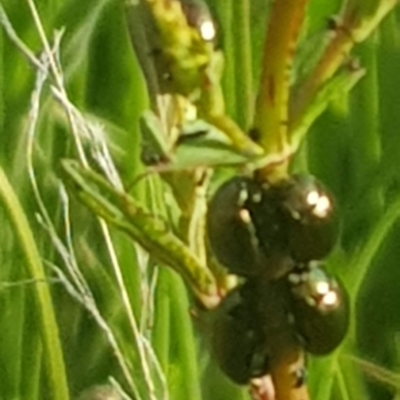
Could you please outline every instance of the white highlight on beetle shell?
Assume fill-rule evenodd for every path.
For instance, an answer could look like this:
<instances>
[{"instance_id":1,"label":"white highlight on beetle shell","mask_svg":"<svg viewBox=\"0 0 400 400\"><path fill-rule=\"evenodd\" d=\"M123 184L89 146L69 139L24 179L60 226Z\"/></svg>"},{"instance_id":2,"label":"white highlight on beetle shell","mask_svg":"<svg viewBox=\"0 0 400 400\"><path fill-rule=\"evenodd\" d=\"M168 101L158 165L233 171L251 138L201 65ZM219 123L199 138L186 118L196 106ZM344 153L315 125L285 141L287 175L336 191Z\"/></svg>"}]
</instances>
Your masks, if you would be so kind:
<instances>
[{"instance_id":1,"label":"white highlight on beetle shell","mask_svg":"<svg viewBox=\"0 0 400 400\"><path fill-rule=\"evenodd\" d=\"M239 212L239 217L244 223L249 224L251 223L251 217L249 211L245 209L240 209Z\"/></svg>"},{"instance_id":2,"label":"white highlight on beetle shell","mask_svg":"<svg viewBox=\"0 0 400 400\"><path fill-rule=\"evenodd\" d=\"M336 309L340 302L340 297L337 291L336 285L329 280L327 280L325 274L319 270L315 270L311 272L300 273L292 273L288 275L288 279L291 284L295 285L293 292L305 301L308 306L315 308L322 312L329 312L333 309Z\"/></svg>"},{"instance_id":3,"label":"white highlight on beetle shell","mask_svg":"<svg viewBox=\"0 0 400 400\"><path fill-rule=\"evenodd\" d=\"M315 292L319 298L317 302L316 306L321 309L336 307L339 301L339 297L337 292L330 282L321 280L321 281L316 282L315 287Z\"/></svg>"},{"instance_id":4,"label":"white highlight on beetle shell","mask_svg":"<svg viewBox=\"0 0 400 400\"><path fill-rule=\"evenodd\" d=\"M322 218L326 217L328 215L331 208L331 202L329 198L325 195L321 195L318 191L314 190L308 193L306 199L307 203L314 208L313 212L317 217Z\"/></svg>"},{"instance_id":5,"label":"white highlight on beetle shell","mask_svg":"<svg viewBox=\"0 0 400 400\"><path fill-rule=\"evenodd\" d=\"M255 203L260 203L262 199L262 195L261 192L257 192L255 193L254 193L252 197L252 201Z\"/></svg>"},{"instance_id":6,"label":"white highlight on beetle shell","mask_svg":"<svg viewBox=\"0 0 400 400\"><path fill-rule=\"evenodd\" d=\"M319 281L321 282L317 282L316 286L316 290L318 294L324 296L329 293L330 287L329 283L324 281Z\"/></svg>"},{"instance_id":7,"label":"white highlight on beetle shell","mask_svg":"<svg viewBox=\"0 0 400 400\"><path fill-rule=\"evenodd\" d=\"M338 298L338 294L334 291L332 290L325 294L322 300L323 304L328 307L331 306L335 306L337 303L339 299Z\"/></svg>"},{"instance_id":8,"label":"white highlight on beetle shell","mask_svg":"<svg viewBox=\"0 0 400 400\"><path fill-rule=\"evenodd\" d=\"M249 198L249 194L247 188L243 183L241 186L241 188L238 197L238 203L236 203L240 206L243 206L248 199Z\"/></svg>"},{"instance_id":9,"label":"white highlight on beetle shell","mask_svg":"<svg viewBox=\"0 0 400 400\"><path fill-rule=\"evenodd\" d=\"M199 27L200 34L203 40L207 41L211 41L215 38L216 34L216 30L213 21L209 20L202 21Z\"/></svg>"}]
</instances>

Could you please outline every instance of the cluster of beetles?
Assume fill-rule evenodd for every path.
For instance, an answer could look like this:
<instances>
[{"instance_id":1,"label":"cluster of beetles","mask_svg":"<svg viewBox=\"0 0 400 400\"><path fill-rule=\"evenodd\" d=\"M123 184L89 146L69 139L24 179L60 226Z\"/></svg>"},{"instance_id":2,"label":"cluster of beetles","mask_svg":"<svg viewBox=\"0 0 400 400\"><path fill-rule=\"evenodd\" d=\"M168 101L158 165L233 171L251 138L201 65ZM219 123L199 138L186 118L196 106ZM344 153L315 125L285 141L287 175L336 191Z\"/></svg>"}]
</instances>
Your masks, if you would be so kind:
<instances>
[{"instance_id":1,"label":"cluster of beetles","mask_svg":"<svg viewBox=\"0 0 400 400\"><path fill-rule=\"evenodd\" d=\"M224 298L218 308L213 322L211 344L215 359L225 374L238 384L248 384L252 379L266 376L274 364L282 361L288 354L301 350L314 355L325 355L334 350L345 336L349 321L349 304L347 292L340 281L325 270L323 260L335 244L338 233L338 224L336 208L331 195L315 177L308 175L292 175L275 183L260 182L253 178L240 176L230 179L218 189L209 204L207 219L208 240L215 257L229 272L238 276L241 283Z\"/></svg>"},{"instance_id":2,"label":"cluster of beetles","mask_svg":"<svg viewBox=\"0 0 400 400\"><path fill-rule=\"evenodd\" d=\"M302 350L315 355L328 354L338 346L345 336L349 321L349 301L347 293L341 282L325 270L323 261L335 244L338 234L338 224L336 208L331 195L317 179L309 175L292 175L273 183L259 181L256 177L237 176L229 180L219 188L209 203L207 217L208 241L215 257L230 273L239 277L240 282L221 302L216 311L212 329L211 344L215 359L225 374L238 384L247 384L254 379L268 375L273 365L281 362L289 354L297 353ZM206 4L198 0L179 0L189 25L195 27L204 41L214 41L217 29Z\"/></svg>"}]
</instances>

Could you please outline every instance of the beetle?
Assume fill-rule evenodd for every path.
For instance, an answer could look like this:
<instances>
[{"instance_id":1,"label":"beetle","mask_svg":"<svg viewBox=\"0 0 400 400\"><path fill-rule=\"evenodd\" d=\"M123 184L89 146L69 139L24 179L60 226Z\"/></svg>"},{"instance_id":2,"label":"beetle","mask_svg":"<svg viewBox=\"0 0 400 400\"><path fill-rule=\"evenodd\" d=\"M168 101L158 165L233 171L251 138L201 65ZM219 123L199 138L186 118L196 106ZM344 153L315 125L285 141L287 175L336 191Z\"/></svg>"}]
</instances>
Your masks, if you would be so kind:
<instances>
[{"instance_id":1,"label":"beetle","mask_svg":"<svg viewBox=\"0 0 400 400\"><path fill-rule=\"evenodd\" d=\"M342 342L348 329L350 309L349 304L349 297L345 288L339 279L330 275L330 274L321 268L321 264L316 262L311 262L306 266L292 272L287 276L291 287L292 299L292 310L295 320L296 328L301 338L305 350L312 354L319 355L324 355L330 353Z\"/></svg>"},{"instance_id":2,"label":"beetle","mask_svg":"<svg viewBox=\"0 0 400 400\"><path fill-rule=\"evenodd\" d=\"M248 279L244 284L240 285L227 295L215 312L212 326L211 345L212 352L216 361L224 373L237 384L248 384L252 379L262 377L270 373L272 367L278 363L289 354L294 354L300 350L301 346L292 318L288 299L289 293L286 279L274 280Z\"/></svg>"},{"instance_id":3,"label":"beetle","mask_svg":"<svg viewBox=\"0 0 400 400\"><path fill-rule=\"evenodd\" d=\"M310 175L293 175L275 183L259 182L254 178L243 176L235 177L229 180L218 189L209 203L207 219L208 235L210 245L217 259L232 273L246 277L263 275L276 279L290 271L296 263L320 259L327 255L334 245L338 234L338 221L335 204L332 196L318 180Z\"/></svg>"}]
</instances>

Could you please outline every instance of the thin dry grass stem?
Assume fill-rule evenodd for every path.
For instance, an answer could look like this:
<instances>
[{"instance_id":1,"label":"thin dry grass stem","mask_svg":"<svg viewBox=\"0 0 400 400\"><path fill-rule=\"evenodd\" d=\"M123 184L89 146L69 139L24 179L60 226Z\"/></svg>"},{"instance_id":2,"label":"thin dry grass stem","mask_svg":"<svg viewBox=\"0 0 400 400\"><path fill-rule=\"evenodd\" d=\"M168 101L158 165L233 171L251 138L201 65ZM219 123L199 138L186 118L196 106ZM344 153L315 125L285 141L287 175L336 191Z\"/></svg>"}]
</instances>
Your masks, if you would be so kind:
<instances>
[{"instance_id":1,"label":"thin dry grass stem","mask_svg":"<svg viewBox=\"0 0 400 400\"><path fill-rule=\"evenodd\" d=\"M116 338L112 330L97 308L95 301L91 293L81 293L72 285L70 281L65 275L60 268L53 265L53 269L69 294L73 298L83 306L92 316L100 328L106 336L107 340L114 352L114 354L119 364L124 377L137 400L144 400L140 395L140 393L132 377L129 366L126 362L125 358Z\"/></svg>"},{"instance_id":2,"label":"thin dry grass stem","mask_svg":"<svg viewBox=\"0 0 400 400\"><path fill-rule=\"evenodd\" d=\"M56 84L51 87L54 96L61 103L67 114L81 163L88 167L88 161L84 151L82 140L82 133L88 140L93 157L113 185L122 191L122 182L113 163L103 136L99 134L101 130L87 123L80 113L70 102L65 90L62 70L59 64L57 56L62 33L56 34L54 48L50 47L34 3L28 0L29 5L39 34L45 49L45 54L42 61L36 58L26 45L18 38L0 4L0 17L3 25L14 42L38 70L35 89L32 95L29 119L27 157L29 175L34 193L40 212L40 222L49 234L56 249L63 259L69 274L75 286L65 284L70 281L63 275L63 282L70 293L84 305L92 314L99 325L105 332L110 344L114 350L126 379L136 396L140 399L139 392L131 377L128 367L125 363L122 353L119 349L115 338L111 330L97 308L89 287L78 265L73 248L69 218L69 207L68 196L63 188L60 192L60 196L64 205L64 217L67 242L66 247L57 234L41 195L37 182L33 165L33 152L37 125L40 109L40 98L45 81L49 78L50 69ZM156 400L155 391L146 354L150 355L151 361L159 375L160 381L165 383L165 378L162 373L155 356L148 345L147 339L140 334L123 280L121 271L107 225L104 221L100 219L100 224L117 281L131 328L137 347L146 383L151 399Z\"/></svg>"},{"instance_id":3,"label":"thin dry grass stem","mask_svg":"<svg viewBox=\"0 0 400 400\"><path fill-rule=\"evenodd\" d=\"M137 348L149 395L151 400L157 400L154 384L151 377L150 369L146 355L143 342L146 340L140 333L137 322L130 304L129 296L126 290L118 259L116 255L106 222L102 218L99 221L106 243L116 279L119 287L122 289L121 294L122 299L127 315L132 332L137 344Z\"/></svg>"},{"instance_id":4,"label":"thin dry grass stem","mask_svg":"<svg viewBox=\"0 0 400 400\"><path fill-rule=\"evenodd\" d=\"M36 28L38 32L44 48L44 50L48 57L50 69L55 80L57 91L58 89L60 97L68 99L64 84L64 80L61 67L58 62L58 58L55 57L51 50L51 48L43 27L38 11L33 0L27 0ZM88 166L88 164L81 141L79 140L79 136L75 122L70 107L66 107L67 116L75 139L75 144L81 161L84 166ZM69 105L69 102L64 103Z\"/></svg>"},{"instance_id":5,"label":"thin dry grass stem","mask_svg":"<svg viewBox=\"0 0 400 400\"><path fill-rule=\"evenodd\" d=\"M121 396L121 400L132 400L130 396L124 391L118 381L116 381L113 377L109 377L108 381L109 381L111 386L115 389L117 393Z\"/></svg>"},{"instance_id":6,"label":"thin dry grass stem","mask_svg":"<svg viewBox=\"0 0 400 400\"><path fill-rule=\"evenodd\" d=\"M93 317L102 331L104 332L109 343L117 359L124 377L132 391L139 400L141 400L137 387L132 378L129 367L125 360L123 353L118 344L118 342L111 328L107 323L97 306L93 295L78 265L77 260L73 246L70 228L69 207L69 199L63 187L59 190L62 194L61 197L63 208L64 221L66 229L66 238L67 246L62 242L50 220L46 223L42 220L42 224L48 232L54 246L62 258L65 266L70 276L69 278L57 267L49 263L59 278L67 292L77 301L84 306Z\"/></svg>"},{"instance_id":7,"label":"thin dry grass stem","mask_svg":"<svg viewBox=\"0 0 400 400\"><path fill-rule=\"evenodd\" d=\"M33 163L33 158L34 146L40 110L40 100L44 85L48 77L48 59L44 54L42 64L45 69L38 69L34 90L31 97L31 105L28 119L27 142L27 161L28 173L35 199L40 211L41 223L52 237L58 237L55 228L49 215L43 199L40 192ZM82 289L88 290L85 281L81 274L76 274L76 272L80 270L75 268L68 271L73 275L76 282L78 282ZM71 258L74 264L76 263L71 243L69 243L70 247L68 251L64 254L64 258ZM55 243L59 252L63 246L61 240L59 240ZM56 39L54 49L58 48L60 42ZM67 226L67 239L70 232L69 226ZM57 36L59 40L62 36Z\"/></svg>"}]
</instances>

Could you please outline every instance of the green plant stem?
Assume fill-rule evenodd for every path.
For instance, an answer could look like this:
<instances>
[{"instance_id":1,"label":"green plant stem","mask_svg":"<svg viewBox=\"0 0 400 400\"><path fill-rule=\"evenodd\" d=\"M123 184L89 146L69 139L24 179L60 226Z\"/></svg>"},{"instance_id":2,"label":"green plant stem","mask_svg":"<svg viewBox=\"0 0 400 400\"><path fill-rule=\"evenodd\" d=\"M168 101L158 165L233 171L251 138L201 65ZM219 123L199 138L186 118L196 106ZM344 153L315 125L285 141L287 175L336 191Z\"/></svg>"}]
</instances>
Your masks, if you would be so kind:
<instances>
[{"instance_id":1,"label":"green plant stem","mask_svg":"<svg viewBox=\"0 0 400 400\"><path fill-rule=\"evenodd\" d=\"M287 351L283 358L277 363L271 366L271 375L275 390L276 400L309 400L308 385L302 385L298 387L293 386L293 371L304 369L304 355L300 349L296 349L295 351ZM277 343L278 347L282 343Z\"/></svg>"},{"instance_id":2,"label":"green plant stem","mask_svg":"<svg viewBox=\"0 0 400 400\"><path fill-rule=\"evenodd\" d=\"M4 52L4 43L3 30L0 30L0 135L4 134L3 133L4 119L5 116L4 113L4 65L3 57L5 53Z\"/></svg>"},{"instance_id":3,"label":"green plant stem","mask_svg":"<svg viewBox=\"0 0 400 400\"><path fill-rule=\"evenodd\" d=\"M235 19L235 48L236 86L236 98L238 101L237 114L236 119L240 127L245 130L249 129L251 121L253 102L252 62L250 30L250 7L249 0L238 0L233 3Z\"/></svg>"},{"instance_id":4,"label":"green plant stem","mask_svg":"<svg viewBox=\"0 0 400 400\"><path fill-rule=\"evenodd\" d=\"M254 126L259 136L259 142L267 154L274 153L286 154L289 146L287 134L288 126L288 109L290 76L296 43L308 1L304 0L278 0L273 3L263 55L263 68L258 96L256 105Z\"/></svg>"},{"instance_id":5,"label":"green plant stem","mask_svg":"<svg viewBox=\"0 0 400 400\"><path fill-rule=\"evenodd\" d=\"M47 369L48 383L54 400L68 400L69 398L65 367L63 359L58 329L49 289L47 285L35 285L34 289L37 305L41 337L45 353L45 358ZM18 238L24 254L30 277L38 281L45 281L46 277L43 265L31 230L28 221L16 195L3 170L0 165L0 198L3 203Z\"/></svg>"},{"instance_id":6,"label":"green plant stem","mask_svg":"<svg viewBox=\"0 0 400 400\"><path fill-rule=\"evenodd\" d=\"M160 267L155 296L155 323L152 332L152 342L154 349L163 371L167 371L168 369L170 345L170 315L171 311L170 309L169 286L169 277L170 271Z\"/></svg>"},{"instance_id":7,"label":"green plant stem","mask_svg":"<svg viewBox=\"0 0 400 400\"><path fill-rule=\"evenodd\" d=\"M179 359L179 369L178 376L185 379L179 379L176 383L178 393L182 395L173 398L196 400L201 400L201 395L199 375L197 364L198 357L197 352L190 312L190 305L188 301L187 292L182 279L175 273L169 273L169 293L171 305L171 309L172 331L178 336L173 342L176 347L176 353Z\"/></svg>"},{"instance_id":8,"label":"green plant stem","mask_svg":"<svg viewBox=\"0 0 400 400\"><path fill-rule=\"evenodd\" d=\"M335 30L335 33L316 67L309 76L302 84L296 92L291 105L291 119L298 120L325 82L332 77L347 58L355 43L365 40L378 25L385 16L398 4L398 0L369 0L361 2L360 0L351 0L346 3L345 9Z\"/></svg>"}]
</instances>

